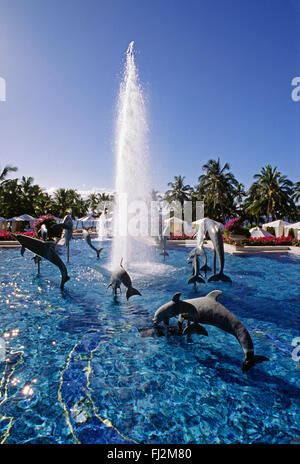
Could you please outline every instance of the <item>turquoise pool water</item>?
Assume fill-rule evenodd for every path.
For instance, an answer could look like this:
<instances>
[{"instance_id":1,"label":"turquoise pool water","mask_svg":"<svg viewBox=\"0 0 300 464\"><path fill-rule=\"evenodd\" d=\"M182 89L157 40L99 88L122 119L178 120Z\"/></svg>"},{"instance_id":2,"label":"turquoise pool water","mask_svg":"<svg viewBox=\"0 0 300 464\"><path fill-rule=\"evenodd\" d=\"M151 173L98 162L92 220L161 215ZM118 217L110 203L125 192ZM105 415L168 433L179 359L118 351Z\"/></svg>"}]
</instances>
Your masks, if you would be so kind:
<instances>
[{"instance_id":1,"label":"turquoise pool water","mask_svg":"<svg viewBox=\"0 0 300 464\"><path fill-rule=\"evenodd\" d=\"M6 344L7 360L0 362L0 442L7 443L219 443L289 443L300 438L300 363L292 359L292 340L300 335L299 300L300 258L288 255L242 257L226 255L225 273L231 276L233 283L219 283L199 284L197 291L186 284L192 268L185 262L189 249L172 249L164 265L158 252L153 263L134 268L131 272L135 287L142 293L142 297L134 296L127 302L124 293L116 299L106 287L110 276L108 265L111 243L107 242L101 259L97 260L94 252L81 239L71 242L71 261L67 268L71 278L62 293L59 289L60 274L52 264L43 261L39 278L30 251L21 258L19 250L0 250L0 335ZM143 338L138 329L151 326L151 320L156 309L178 291L182 291L182 298L201 296L216 288L224 291L219 301L240 318L251 334L257 354L267 356L270 360L256 366L245 374L241 372L243 353L235 337L207 325L208 337L193 335L191 341L181 336ZM208 251L210 264L213 257Z\"/></svg>"}]
</instances>

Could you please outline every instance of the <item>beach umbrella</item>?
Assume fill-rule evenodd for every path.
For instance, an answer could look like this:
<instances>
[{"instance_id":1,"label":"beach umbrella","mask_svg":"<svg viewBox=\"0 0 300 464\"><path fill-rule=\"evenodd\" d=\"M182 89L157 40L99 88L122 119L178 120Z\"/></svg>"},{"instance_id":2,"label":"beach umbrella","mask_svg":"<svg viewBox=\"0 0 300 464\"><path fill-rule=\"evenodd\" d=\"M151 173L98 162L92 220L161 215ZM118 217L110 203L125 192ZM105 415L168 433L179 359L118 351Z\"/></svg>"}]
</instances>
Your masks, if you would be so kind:
<instances>
[{"instance_id":1,"label":"beach umbrella","mask_svg":"<svg viewBox=\"0 0 300 464\"><path fill-rule=\"evenodd\" d=\"M249 230L250 233L252 238L258 238L267 236L271 237L275 237L267 231L262 229L258 227L255 227Z\"/></svg>"},{"instance_id":2,"label":"beach umbrella","mask_svg":"<svg viewBox=\"0 0 300 464\"><path fill-rule=\"evenodd\" d=\"M170 232L175 234L176 233L181 233L182 231L182 227L183 225L187 226L188 225L187 221L185 221L181 219L174 216L167 219L163 220L164 226L163 235L169 235ZM177 226L180 225L180 227Z\"/></svg>"},{"instance_id":3,"label":"beach umbrella","mask_svg":"<svg viewBox=\"0 0 300 464\"><path fill-rule=\"evenodd\" d=\"M37 219L31 216L32 215L25 214L23 215L14 217L9 219L9 221L15 222L16 221L22 222L23 221L34 221Z\"/></svg>"},{"instance_id":4,"label":"beach umbrella","mask_svg":"<svg viewBox=\"0 0 300 464\"><path fill-rule=\"evenodd\" d=\"M199 225L203 220L204 219L211 219L209 218L202 218L198 220L192 222L193 225ZM214 222L215 222L220 226L222 230L224 229L224 225L223 224L219 222L214 220Z\"/></svg>"},{"instance_id":5,"label":"beach umbrella","mask_svg":"<svg viewBox=\"0 0 300 464\"><path fill-rule=\"evenodd\" d=\"M295 233L295 237L299 239L300 235L300 222L295 222L297 223L289 224L289 225L284 227L284 235L288 235L289 229L293 229Z\"/></svg>"},{"instance_id":6,"label":"beach umbrella","mask_svg":"<svg viewBox=\"0 0 300 464\"><path fill-rule=\"evenodd\" d=\"M262 228L266 230L268 227L272 227L276 230L275 231L276 236L281 236L283 233L285 225L286 226L290 226L290 223L286 222L288 221L280 220L276 220L262 225Z\"/></svg>"}]
</instances>

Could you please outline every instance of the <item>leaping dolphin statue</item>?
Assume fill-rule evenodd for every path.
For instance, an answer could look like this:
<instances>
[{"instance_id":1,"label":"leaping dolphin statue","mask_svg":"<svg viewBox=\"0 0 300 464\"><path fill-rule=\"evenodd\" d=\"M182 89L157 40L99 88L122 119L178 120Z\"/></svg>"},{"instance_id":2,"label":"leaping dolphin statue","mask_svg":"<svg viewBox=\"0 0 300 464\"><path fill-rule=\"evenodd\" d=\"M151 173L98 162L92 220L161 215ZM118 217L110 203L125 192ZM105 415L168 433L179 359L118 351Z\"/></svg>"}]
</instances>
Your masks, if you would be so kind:
<instances>
[{"instance_id":1,"label":"leaping dolphin statue","mask_svg":"<svg viewBox=\"0 0 300 464\"><path fill-rule=\"evenodd\" d=\"M192 265L193 268L192 275L188 281L188 285L189 284L193 283L196 287L196 283L205 283L205 281L201 275L200 270L200 263L199 258L197 254L195 254L193 258Z\"/></svg>"},{"instance_id":2,"label":"leaping dolphin statue","mask_svg":"<svg viewBox=\"0 0 300 464\"><path fill-rule=\"evenodd\" d=\"M47 236L48 232L46 227L45 224L42 224L41 227L41 236L43 241L46 241L47 240Z\"/></svg>"},{"instance_id":3,"label":"leaping dolphin statue","mask_svg":"<svg viewBox=\"0 0 300 464\"><path fill-rule=\"evenodd\" d=\"M168 252L166 251L166 247L167 237L165 236L160 236L159 238L161 250L163 250L160 252L160 256L163 256L165 260L166 255L167 256L169 256Z\"/></svg>"},{"instance_id":4,"label":"leaping dolphin statue","mask_svg":"<svg viewBox=\"0 0 300 464\"><path fill-rule=\"evenodd\" d=\"M25 249L32 251L35 255L43 258L47 260L56 265L60 269L61 275L61 280L60 287L63 291L65 282L67 282L70 278L68 275L67 269L65 265L55 251L55 243L49 241L45 242L38 239L18 234L19 235L11 234L22 246L21 251L22 256L24 255Z\"/></svg>"},{"instance_id":5,"label":"leaping dolphin statue","mask_svg":"<svg viewBox=\"0 0 300 464\"><path fill-rule=\"evenodd\" d=\"M140 295L141 297L141 293L136 289L132 286L132 282L130 277L126 270L123 268L122 264L123 258L122 258L119 266L113 271L111 276L111 280L107 288L112 287L114 290L114 294L117 295L117 289L119 288L121 293L121 283L123 283L123 285L127 287L127 290L126 295L127 301L131 296L136 295Z\"/></svg>"},{"instance_id":6,"label":"leaping dolphin statue","mask_svg":"<svg viewBox=\"0 0 300 464\"><path fill-rule=\"evenodd\" d=\"M191 261L190 260L196 256L201 256L202 260L203 258L204 264L200 267L200 271L204 271L205 278L208 270L211 270L207 263L207 256L204 248L202 244L200 247L196 246L190 253L187 259L187 260L190 264Z\"/></svg>"},{"instance_id":7,"label":"leaping dolphin statue","mask_svg":"<svg viewBox=\"0 0 300 464\"><path fill-rule=\"evenodd\" d=\"M103 248L98 249L92 245L91 237L89 233L86 229L84 229L82 235L83 238L87 243L97 254L97 258L100 258L100 254L103 249Z\"/></svg>"},{"instance_id":8,"label":"leaping dolphin statue","mask_svg":"<svg viewBox=\"0 0 300 464\"><path fill-rule=\"evenodd\" d=\"M235 336L239 342L244 352L245 356L242 366L242 371L245 372L256 364L268 360L267 357L254 355L254 346L249 332L238 318L216 300L223 292L219 290L215 290L202 297L184 300L180 300L181 293L176 293L173 297L171 301L163 305L155 312L153 320L154 324L162 321L168 324L169 318L179 314L178 324L181 329L184 319L195 322L183 330L183 334L196 333L207 335L206 329L198 323L212 325L221 329Z\"/></svg>"},{"instance_id":9,"label":"leaping dolphin statue","mask_svg":"<svg viewBox=\"0 0 300 464\"><path fill-rule=\"evenodd\" d=\"M63 220L64 235L66 243L67 246L72 238L73 227L73 223L72 219L70 215L66 215Z\"/></svg>"},{"instance_id":10,"label":"leaping dolphin statue","mask_svg":"<svg viewBox=\"0 0 300 464\"><path fill-rule=\"evenodd\" d=\"M214 281L219 281L232 282L231 278L224 274L224 260L225 262L224 253L224 247L222 233L220 223L217 222L209 218L203 218L199 223L199 228L197 236L197 245L199 249L201 246L202 248L206 232L208 232L210 238L213 244L214 250L214 275L209 278L207 282ZM215 262L215 255L216 253L218 258L219 264L219 271L216 275Z\"/></svg>"}]
</instances>

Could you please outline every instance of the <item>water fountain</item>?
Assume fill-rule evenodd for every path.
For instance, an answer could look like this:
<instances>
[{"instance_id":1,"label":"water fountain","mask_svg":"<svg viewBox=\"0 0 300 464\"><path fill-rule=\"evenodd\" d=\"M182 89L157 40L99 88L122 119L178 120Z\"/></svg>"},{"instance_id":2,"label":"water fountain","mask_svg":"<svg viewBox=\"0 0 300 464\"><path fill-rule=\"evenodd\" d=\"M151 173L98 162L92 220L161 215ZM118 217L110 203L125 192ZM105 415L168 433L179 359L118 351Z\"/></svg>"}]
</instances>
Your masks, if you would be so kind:
<instances>
[{"instance_id":1,"label":"water fountain","mask_svg":"<svg viewBox=\"0 0 300 464\"><path fill-rule=\"evenodd\" d=\"M149 261L152 250L145 242L149 239L148 218L148 208L150 200L150 186L148 176L148 150L147 137L148 129L145 103L142 89L139 80L138 72L134 59L133 46L134 42L130 42L126 55L126 62L123 80L120 87L117 118L115 147L116 157L116 177L115 182L116 200L114 212L114 241L112 251L112 266L118 265L122 257L125 265Z\"/></svg>"}]
</instances>

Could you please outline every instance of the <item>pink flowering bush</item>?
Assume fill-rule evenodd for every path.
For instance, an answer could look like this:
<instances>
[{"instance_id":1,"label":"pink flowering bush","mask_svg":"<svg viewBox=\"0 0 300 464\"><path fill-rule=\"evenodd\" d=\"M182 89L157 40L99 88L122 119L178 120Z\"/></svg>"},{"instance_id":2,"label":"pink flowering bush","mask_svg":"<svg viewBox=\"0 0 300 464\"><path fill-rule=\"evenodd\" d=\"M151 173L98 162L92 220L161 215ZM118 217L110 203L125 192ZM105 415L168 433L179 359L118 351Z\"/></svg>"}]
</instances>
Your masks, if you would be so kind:
<instances>
[{"instance_id":1,"label":"pink flowering bush","mask_svg":"<svg viewBox=\"0 0 300 464\"><path fill-rule=\"evenodd\" d=\"M45 215L43 215L38 218L33 224L33 228L40 228L42 224L50 220L52 222L53 220L56 224L56 219L53 215L49 214Z\"/></svg>"},{"instance_id":2,"label":"pink flowering bush","mask_svg":"<svg viewBox=\"0 0 300 464\"><path fill-rule=\"evenodd\" d=\"M56 223L56 217L50 214L46 214L48 215L43 215L38 218L34 223L33 226L35 230L38 237L40 237L40 233L41 227L43 224L45 225L48 231L48 238L51 239L55 237L53 236L55 235L51 234L51 226L55 225Z\"/></svg>"},{"instance_id":3,"label":"pink flowering bush","mask_svg":"<svg viewBox=\"0 0 300 464\"><path fill-rule=\"evenodd\" d=\"M224 231L232 232L235 229L239 226L239 218L232 218L226 223L224 227Z\"/></svg>"},{"instance_id":4,"label":"pink flowering bush","mask_svg":"<svg viewBox=\"0 0 300 464\"><path fill-rule=\"evenodd\" d=\"M229 236L223 236L223 242L234 245L251 246L292 246L290 245L296 246L300 246L300 240L295 239L291 236L271 237L268 236L255 238L254 237L246 238L242 240L237 241L233 239Z\"/></svg>"},{"instance_id":5,"label":"pink flowering bush","mask_svg":"<svg viewBox=\"0 0 300 464\"><path fill-rule=\"evenodd\" d=\"M224 237L228 237L232 234L242 235L246 237L246 238L250 236L249 230L246 228L242 226L241 219L239 218L232 218L225 224L224 229Z\"/></svg>"},{"instance_id":6,"label":"pink flowering bush","mask_svg":"<svg viewBox=\"0 0 300 464\"><path fill-rule=\"evenodd\" d=\"M11 234L9 232L1 230L0 233L0 240L4 241L5 240L12 240Z\"/></svg>"},{"instance_id":7,"label":"pink flowering bush","mask_svg":"<svg viewBox=\"0 0 300 464\"><path fill-rule=\"evenodd\" d=\"M0 241L6 241L15 240L11 235L11 233L7 231L0 231ZM25 235L30 237L34 237L34 239L37 235L35 231L29 231L25 232L16 232L15 235L21 234L19 235Z\"/></svg>"}]
</instances>

